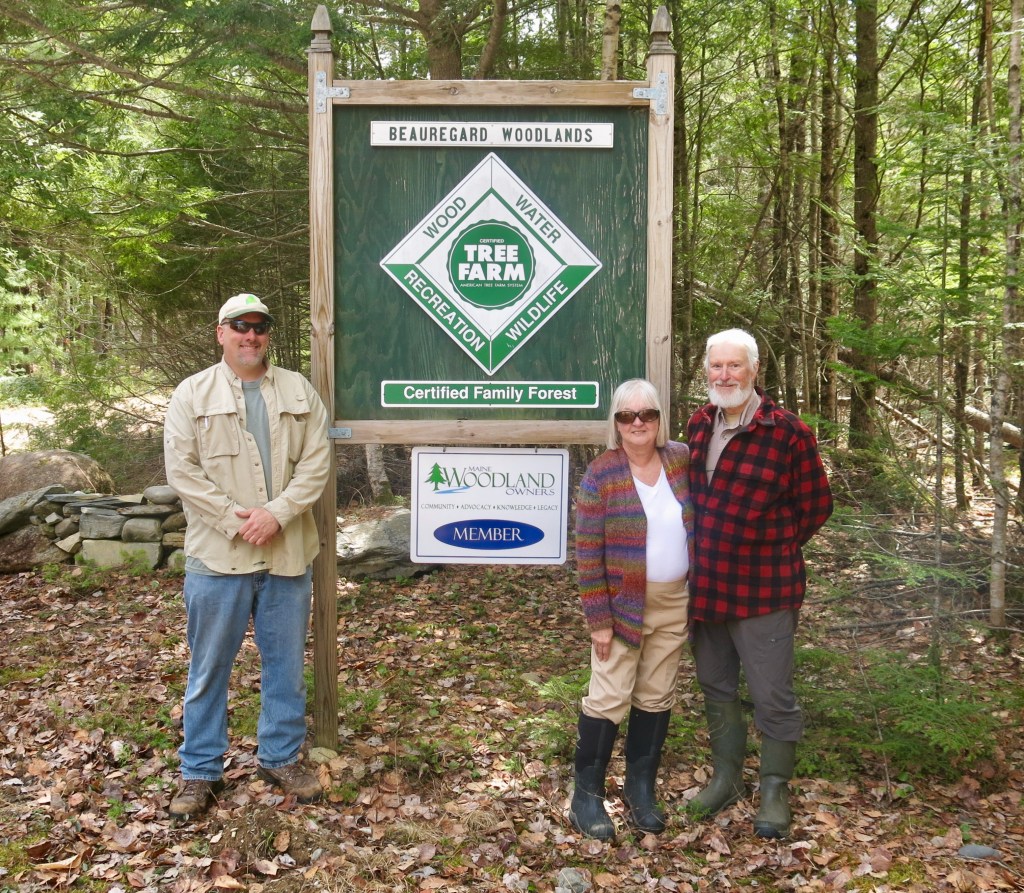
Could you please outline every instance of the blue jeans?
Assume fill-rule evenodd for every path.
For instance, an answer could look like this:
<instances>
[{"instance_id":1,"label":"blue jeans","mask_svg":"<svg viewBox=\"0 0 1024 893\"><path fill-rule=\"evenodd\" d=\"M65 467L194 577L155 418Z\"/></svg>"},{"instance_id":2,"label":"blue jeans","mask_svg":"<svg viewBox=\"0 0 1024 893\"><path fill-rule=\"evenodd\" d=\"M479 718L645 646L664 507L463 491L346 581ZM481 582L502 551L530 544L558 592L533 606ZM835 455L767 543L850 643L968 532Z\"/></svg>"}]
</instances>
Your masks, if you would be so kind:
<instances>
[{"instance_id":1,"label":"blue jeans","mask_svg":"<svg viewBox=\"0 0 1024 893\"><path fill-rule=\"evenodd\" d=\"M297 761L306 733L305 704L304 651L311 606L311 568L303 576L287 577L264 573L214 576L189 573L185 574L184 597L187 616L187 638L191 656L183 710L184 740L179 752L183 779L217 780L222 777L225 752L228 746L228 689L234 660L243 641L251 616L261 660L261 708L258 723L258 762L266 768L279 768Z\"/></svg>"}]
</instances>

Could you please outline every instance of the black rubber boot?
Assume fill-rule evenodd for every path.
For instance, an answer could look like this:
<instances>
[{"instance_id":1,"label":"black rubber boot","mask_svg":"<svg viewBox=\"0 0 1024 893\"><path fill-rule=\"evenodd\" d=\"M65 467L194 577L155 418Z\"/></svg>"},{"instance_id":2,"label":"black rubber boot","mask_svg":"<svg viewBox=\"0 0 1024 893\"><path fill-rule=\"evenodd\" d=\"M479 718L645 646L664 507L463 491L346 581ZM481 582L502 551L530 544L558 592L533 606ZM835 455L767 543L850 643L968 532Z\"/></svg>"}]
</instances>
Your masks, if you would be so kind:
<instances>
[{"instance_id":1,"label":"black rubber boot","mask_svg":"<svg viewBox=\"0 0 1024 893\"><path fill-rule=\"evenodd\" d=\"M785 838L788 834L791 822L791 813L789 803L789 784L795 765L796 743L762 737L760 775L760 807L754 821L755 835L762 838L777 839Z\"/></svg>"},{"instance_id":2,"label":"black rubber boot","mask_svg":"<svg viewBox=\"0 0 1024 893\"><path fill-rule=\"evenodd\" d=\"M581 713L578 722L578 735L575 757L575 787L569 813L570 822L577 831L589 837L602 840L614 839L615 827L604 807L606 772L619 727L609 720L590 717Z\"/></svg>"},{"instance_id":3,"label":"black rubber boot","mask_svg":"<svg viewBox=\"0 0 1024 893\"><path fill-rule=\"evenodd\" d=\"M710 783L687 806L687 811L696 818L707 818L739 800L745 793L742 771L746 749L747 725L739 699L727 702L706 701L706 711L712 755L713 775Z\"/></svg>"},{"instance_id":4,"label":"black rubber boot","mask_svg":"<svg viewBox=\"0 0 1024 893\"><path fill-rule=\"evenodd\" d=\"M625 748L626 768L623 796L630 823L642 831L660 833L665 829L665 817L656 800L655 784L668 727L671 711L647 712L633 707L630 714Z\"/></svg>"}]
</instances>

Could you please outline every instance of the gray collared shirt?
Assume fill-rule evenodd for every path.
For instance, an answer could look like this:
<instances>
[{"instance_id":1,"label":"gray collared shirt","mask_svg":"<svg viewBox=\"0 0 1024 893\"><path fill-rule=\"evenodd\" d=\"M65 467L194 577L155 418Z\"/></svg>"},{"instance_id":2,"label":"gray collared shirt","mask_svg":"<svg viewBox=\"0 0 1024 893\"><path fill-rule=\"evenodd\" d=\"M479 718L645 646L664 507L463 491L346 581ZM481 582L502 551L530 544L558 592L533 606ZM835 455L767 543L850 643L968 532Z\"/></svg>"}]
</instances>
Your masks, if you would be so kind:
<instances>
[{"instance_id":1,"label":"gray collared shirt","mask_svg":"<svg viewBox=\"0 0 1024 893\"><path fill-rule=\"evenodd\" d=\"M715 411L712 435L708 445L706 457L706 471L709 482L712 477L718 461L724 448L736 433L749 425L762 400L755 389L751 394L743 408L738 421L733 426L727 423L724 411L720 407Z\"/></svg>"}]
</instances>

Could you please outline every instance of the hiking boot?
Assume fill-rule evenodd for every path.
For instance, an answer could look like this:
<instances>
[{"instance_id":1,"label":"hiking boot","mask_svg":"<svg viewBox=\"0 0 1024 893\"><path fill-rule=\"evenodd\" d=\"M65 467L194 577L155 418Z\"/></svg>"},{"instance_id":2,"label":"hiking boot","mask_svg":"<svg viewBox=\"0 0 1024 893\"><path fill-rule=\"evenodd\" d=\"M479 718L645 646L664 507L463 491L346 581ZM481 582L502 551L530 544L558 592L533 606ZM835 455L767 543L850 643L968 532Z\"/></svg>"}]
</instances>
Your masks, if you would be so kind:
<instances>
[{"instance_id":1,"label":"hiking boot","mask_svg":"<svg viewBox=\"0 0 1024 893\"><path fill-rule=\"evenodd\" d=\"M319 799L323 796L324 790L316 776L302 767L301 763L297 762L282 767L270 768L259 766L257 770L258 777L269 783L278 787L286 794L293 794L300 803L309 803Z\"/></svg>"},{"instance_id":2,"label":"hiking boot","mask_svg":"<svg viewBox=\"0 0 1024 893\"><path fill-rule=\"evenodd\" d=\"M216 796L223 788L224 784L222 778L212 782L200 779L183 779L168 808L169 815L175 818L185 819L205 813L216 800Z\"/></svg>"}]
</instances>

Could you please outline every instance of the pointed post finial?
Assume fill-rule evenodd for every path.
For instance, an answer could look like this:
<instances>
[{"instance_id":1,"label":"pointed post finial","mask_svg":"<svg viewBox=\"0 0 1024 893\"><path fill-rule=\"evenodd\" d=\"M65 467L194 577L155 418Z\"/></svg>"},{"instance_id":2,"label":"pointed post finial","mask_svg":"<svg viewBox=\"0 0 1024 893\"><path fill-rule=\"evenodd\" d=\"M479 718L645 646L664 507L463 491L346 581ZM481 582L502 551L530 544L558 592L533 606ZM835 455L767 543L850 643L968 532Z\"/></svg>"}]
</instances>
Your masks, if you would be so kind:
<instances>
[{"instance_id":1,"label":"pointed post finial","mask_svg":"<svg viewBox=\"0 0 1024 893\"><path fill-rule=\"evenodd\" d=\"M663 4L656 11L651 28L651 41L649 54L675 53L669 38L672 30L672 23L667 7Z\"/></svg>"},{"instance_id":2,"label":"pointed post finial","mask_svg":"<svg viewBox=\"0 0 1024 893\"><path fill-rule=\"evenodd\" d=\"M315 11L311 26L311 29L314 33L325 32L329 33L333 31L330 21L330 17L326 6L322 5L318 5Z\"/></svg>"},{"instance_id":3,"label":"pointed post finial","mask_svg":"<svg viewBox=\"0 0 1024 893\"><path fill-rule=\"evenodd\" d=\"M308 52L332 52L331 40L332 28L329 14L325 5L317 5L311 25L313 36Z\"/></svg>"}]
</instances>

